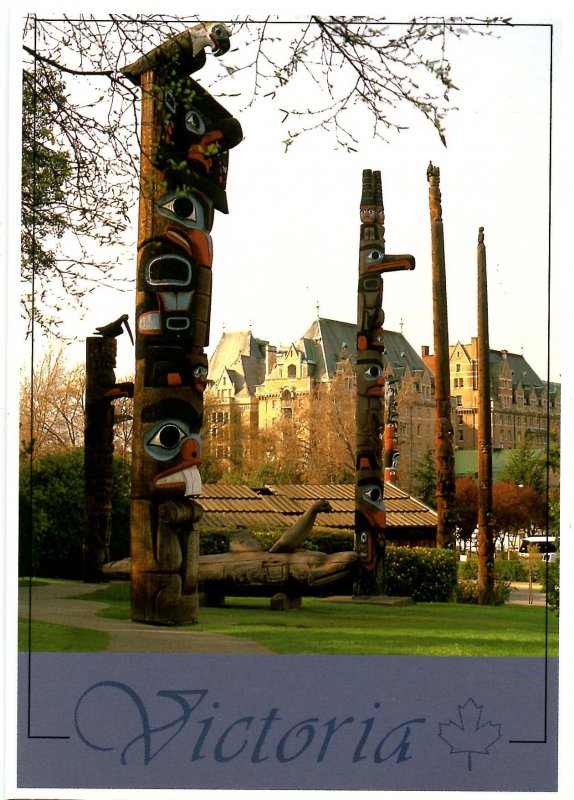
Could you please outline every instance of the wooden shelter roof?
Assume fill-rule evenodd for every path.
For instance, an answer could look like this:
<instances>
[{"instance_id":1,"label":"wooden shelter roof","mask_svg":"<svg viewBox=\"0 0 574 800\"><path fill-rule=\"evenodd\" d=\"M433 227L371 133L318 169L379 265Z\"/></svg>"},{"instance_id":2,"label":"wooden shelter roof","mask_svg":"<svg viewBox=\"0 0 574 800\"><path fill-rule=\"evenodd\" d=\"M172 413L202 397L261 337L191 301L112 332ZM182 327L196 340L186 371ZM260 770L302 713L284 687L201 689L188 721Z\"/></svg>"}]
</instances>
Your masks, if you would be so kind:
<instances>
[{"instance_id":1,"label":"wooden shelter roof","mask_svg":"<svg viewBox=\"0 0 574 800\"><path fill-rule=\"evenodd\" d=\"M267 485L256 489L243 485L204 484L202 496L196 499L204 512L198 527L247 528L251 530L288 527L311 506L314 501L321 499L328 500L332 507L332 511L319 513L315 522L318 527L338 529L350 529L354 528L355 492L354 485ZM387 526L389 530L416 529L430 537L436 529L437 513L393 484L385 484L385 504L387 512Z\"/></svg>"}]
</instances>

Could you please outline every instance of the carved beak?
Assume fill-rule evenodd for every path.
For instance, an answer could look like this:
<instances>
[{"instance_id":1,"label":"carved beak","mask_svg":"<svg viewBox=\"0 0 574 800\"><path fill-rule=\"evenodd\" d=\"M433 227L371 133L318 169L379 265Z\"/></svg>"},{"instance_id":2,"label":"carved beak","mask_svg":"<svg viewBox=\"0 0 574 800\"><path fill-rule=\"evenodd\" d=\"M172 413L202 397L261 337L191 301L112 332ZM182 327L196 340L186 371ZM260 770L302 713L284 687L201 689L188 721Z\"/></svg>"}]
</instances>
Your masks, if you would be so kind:
<instances>
[{"instance_id":1,"label":"carved beak","mask_svg":"<svg viewBox=\"0 0 574 800\"><path fill-rule=\"evenodd\" d=\"M218 57L224 54L229 51L230 47L230 40L227 36L220 38L217 37L211 33L209 36L212 42L212 50L214 55Z\"/></svg>"},{"instance_id":2,"label":"carved beak","mask_svg":"<svg viewBox=\"0 0 574 800\"><path fill-rule=\"evenodd\" d=\"M134 343L134 340L128 319L127 318L123 320L123 323L129 335L132 345L133 347Z\"/></svg>"}]
</instances>

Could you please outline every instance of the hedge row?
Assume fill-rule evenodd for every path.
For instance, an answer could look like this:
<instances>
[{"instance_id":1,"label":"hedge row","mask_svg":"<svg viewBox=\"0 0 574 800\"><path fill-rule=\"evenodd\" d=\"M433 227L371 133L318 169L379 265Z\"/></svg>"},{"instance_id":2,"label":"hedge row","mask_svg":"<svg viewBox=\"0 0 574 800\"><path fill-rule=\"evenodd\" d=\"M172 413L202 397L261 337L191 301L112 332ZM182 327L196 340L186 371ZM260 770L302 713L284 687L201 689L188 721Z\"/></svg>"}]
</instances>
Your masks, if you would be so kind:
<instances>
[{"instance_id":1,"label":"hedge row","mask_svg":"<svg viewBox=\"0 0 574 800\"><path fill-rule=\"evenodd\" d=\"M456 554L450 551L419 547L412 548L391 546L387 548L386 569L387 584L386 589L390 596L410 596L417 602L447 602L452 599L457 579Z\"/></svg>"},{"instance_id":2,"label":"hedge row","mask_svg":"<svg viewBox=\"0 0 574 800\"><path fill-rule=\"evenodd\" d=\"M494 563L494 570L495 580L517 582L527 582L529 579L529 568L528 559L514 559L508 560L496 559ZM458 569L458 573L459 579L466 580L476 580L478 577L478 560L475 556L463 562L459 562ZM546 571L546 563L541 561L532 563L532 577L534 581L541 582Z\"/></svg>"}]
</instances>

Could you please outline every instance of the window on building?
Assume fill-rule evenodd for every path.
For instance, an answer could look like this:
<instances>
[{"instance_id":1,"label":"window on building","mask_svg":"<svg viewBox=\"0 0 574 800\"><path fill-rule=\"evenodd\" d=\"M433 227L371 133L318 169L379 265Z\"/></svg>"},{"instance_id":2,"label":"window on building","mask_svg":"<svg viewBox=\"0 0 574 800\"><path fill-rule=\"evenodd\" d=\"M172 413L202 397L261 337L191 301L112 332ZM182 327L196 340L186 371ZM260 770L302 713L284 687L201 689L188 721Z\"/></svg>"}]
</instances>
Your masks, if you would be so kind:
<instances>
[{"instance_id":1,"label":"window on building","mask_svg":"<svg viewBox=\"0 0 574 800\"><path fill-rule=\"evenodd\" d=\"M297 368L296 364L289 364L287 368L287 377L291 379L293 379L297 377Z\"/></svg>"},{"instance_id":2,"label":"window on building","mask_svg":"<svg viewBox=\"0 0 574 800\"><path fill-rule=\"evenodd\" d=\"M460 372L461 370L461 365L462 364L458 363L456 365L456 372Z\"/></svg>"},{"instance_id":3,"label":"window on building","mask_svg":"<svg viewBox=\"0 0 574 800\"><path fill-rule=\"evenodd\" d=\"M465 379L461 378L459 380L459 386L461 389L464 385L464 380Z\"/></svg>"},{"instance_id":4,"label":"window on building","mask_svg":"<svg viewBox=\"0 0 574 800\"><path fill-rule=\"evenodd\" d=\"M455 397L457 406L462 406L462 396L457 396Z\"/></svg>"}]
</instances>

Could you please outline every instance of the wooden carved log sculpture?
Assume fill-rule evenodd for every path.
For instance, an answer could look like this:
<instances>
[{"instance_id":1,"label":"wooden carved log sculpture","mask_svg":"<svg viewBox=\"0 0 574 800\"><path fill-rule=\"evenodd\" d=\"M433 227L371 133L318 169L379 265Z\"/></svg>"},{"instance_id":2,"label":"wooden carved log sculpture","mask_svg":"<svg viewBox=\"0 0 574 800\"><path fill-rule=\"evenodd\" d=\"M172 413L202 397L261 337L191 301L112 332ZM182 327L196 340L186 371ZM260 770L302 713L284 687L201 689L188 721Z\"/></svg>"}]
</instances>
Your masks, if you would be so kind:
<instances>
[{"instance_id":1,"label":"wooden carved log sculpture","mask_svg":"<svg viewBox=\"0 0 574 800\"><path fill-rule=\"evenodd\" d=\"M116 383L115 373L117 346L115 337L121 334L124 324L131 336L127 315L123 315L119 320L97 329L100 335L86 338L86 385L84 423L84 456L85 490L83 555L83 580L90 583L106 580L101 568L109 559L109 548L111 532L111 499L113 483L114 419L113 400L122 397L133 397L133 383L127 382Z\"/></svg>"},{"instance_id":2,"label":"wooden carved log sculpture","mask_svg":"<svg viewBox=\"0 0 574 800\"><path fill-rule=\"evenodd\" d=\"M300 548L311 532L317 514L323 511L329 511L331 507L327 501L319 500L290 528L286 530L269 550L265 551L260 541L248 531L238 532L230 538L230 553L201 556L199 560L199 574L200 588L207 604L221 604L226 595L269 596L283 594L292 601L282 608L298 606L292 602L303 595L328 594L335 586L343 591L349 591L357 562L357 553L353 551L330 554Z\"/></svg>"},{"instance_id":3,"label":"wooden carved log sculpture","mask_svg":"<svg viewBox=\"0 0 574 800\"><path fill-rule=\"evenodd\" d=\"M213 253L211 235L215 209L227 214L226 186L229 150L243 139L240 124L204 89L189 76L205 63L205 48L210 46L217 57L229 49L229 31L220 23L206 23L195 26L168 41L123 70L125 75L142 88L142 139L136 325L136 374L134 416L131 549L131 619L152 624L182 624L196 621L198 604L197 583L198 536L192 527L202 511L194 499L201 494L202 443L199 435L203 412L203 396L207 375L207 358L203 350L209 342Z\"/></svg>"},{"instance_id":4,"label":"wooden carved log sculpture","mask_svg":"<svg viewBox=\"0 0 574 800\"><path fill-rule=\"evenodd\" d=\"M332 510L328 501L319 500L282 535L269 550L265 550L260 540L249 531L242 529L229 533L229 553L198 556L198 580L200 592L206 605L219 605L224 602L225 596L274 596L282 593L293 602L304 595L323 595L332 594L333 590L345 593L350 593L357 565L358 556L355 550L330 554L301 548L311 532L317 513ZM111 578L124 578L131 574L130 558L105 565L105 572ZM168 516L180 507L170 503ZM180 557L178 553L170 555L175 560ZM296 602L288 607L298 607Z\"/></svg>"},{"instance_id":5,"label":"wooden carved log sculpture","mask_svg":"<svg viewBox=\"0 0 574 800\"><path fill-rule=\"evenodd\" d=\"M384 215L381 175L379 171L364 170L360 211L361 228L360 233L357 326L357 360L355 369L357 386L356 417L355 545L359 558L360 572L355 588L356 595L374 595L384 593L385 583L385 531L386 518L384 502L383 459L382 433L384 428L384 400L385 386L383 362L384 343L382 299L383 298L383 273L415 268L415 261L412 255L389 255L385 254Z\"/></svg>"}]
</instances>

